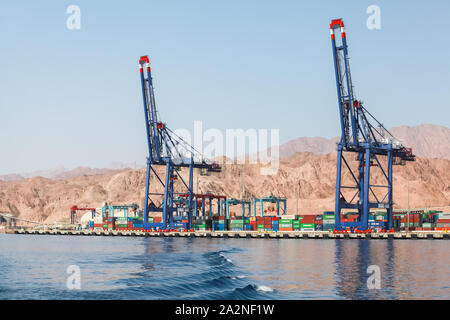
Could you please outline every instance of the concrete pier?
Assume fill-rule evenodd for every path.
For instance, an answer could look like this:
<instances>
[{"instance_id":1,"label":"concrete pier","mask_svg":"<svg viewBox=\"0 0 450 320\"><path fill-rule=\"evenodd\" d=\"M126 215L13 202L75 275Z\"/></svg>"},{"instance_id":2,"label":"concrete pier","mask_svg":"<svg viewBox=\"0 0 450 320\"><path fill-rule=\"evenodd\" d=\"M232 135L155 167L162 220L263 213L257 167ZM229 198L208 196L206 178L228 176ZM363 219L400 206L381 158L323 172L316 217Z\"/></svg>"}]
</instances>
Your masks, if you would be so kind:
<instances>
[{"instance_id":1,"label":"concrete pier","mask_svg":"<svg viewBox=\"0 0 450 320\"><path fill-rule=\"evenodd\" d=\"M208 231L186 232L152 232L134 231L94 230L41 230L19 229L7 233L29 235L48 235L81 236L104 236L127 237L174 237L217 238L222 238L241 239L245 238L270 239L310 239L325 240L329 239L364 240L386 240L390 239L397 240L450 240L450 233L445 233L437 231L430 231L383 233L361 234L347 234L318 231L312 232L291 231L281 232L236 231Z\"/></svg>"}]
</instances>

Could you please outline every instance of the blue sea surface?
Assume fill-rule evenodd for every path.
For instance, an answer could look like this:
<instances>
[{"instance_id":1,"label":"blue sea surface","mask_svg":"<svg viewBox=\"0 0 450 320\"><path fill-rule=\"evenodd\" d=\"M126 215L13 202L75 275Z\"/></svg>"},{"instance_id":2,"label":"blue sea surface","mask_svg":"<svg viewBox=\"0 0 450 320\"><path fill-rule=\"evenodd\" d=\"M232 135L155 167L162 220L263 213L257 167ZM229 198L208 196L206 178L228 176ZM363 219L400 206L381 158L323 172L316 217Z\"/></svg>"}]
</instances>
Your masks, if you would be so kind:
<instances>
[{"instance_id":1,"label":"blue sea surface","mask_svg":"<svg viewBox=\"0 0 450 320\"><path fill-rule=\"evenodd\" d=\"M22 235L0 235L0 299L178 299L182 300L207 299L444 299L450 299L450 242L443 240L329 240L275 239L216 239L172 238L110 237ZM372 265L379 266L381 289L369 289L367 284L370 274L367 268ZM73 274L67 271L72 264L80 268L80 289L68 289L67 282Z\"/></svg>"}]
</instances>

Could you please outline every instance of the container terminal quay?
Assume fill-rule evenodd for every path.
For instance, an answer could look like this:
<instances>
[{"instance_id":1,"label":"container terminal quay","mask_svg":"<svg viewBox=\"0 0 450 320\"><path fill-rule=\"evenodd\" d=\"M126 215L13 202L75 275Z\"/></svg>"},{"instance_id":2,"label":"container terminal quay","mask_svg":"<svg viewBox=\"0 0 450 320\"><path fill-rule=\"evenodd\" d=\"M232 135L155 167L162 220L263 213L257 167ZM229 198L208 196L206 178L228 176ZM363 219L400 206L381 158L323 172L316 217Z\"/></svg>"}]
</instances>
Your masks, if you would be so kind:
<instances>
[{"instance_id":1,"label":"container terminal quay","mask_svg":"<svg viewBox=\"0 0 450 320\"><path fill-rule=\"evenodd\" d=\"M142 212L136 204L126 205L110 205L106 204L100 208L81 208L73 206L70 211L70 223L57 222L52 225L47 225L19 220L8 214L0 214L3 228L1 232L12 234L37 235L109 236L154 237L232 238L273 239L423 239L434 239L439 240L450 239L450 225L445 221L450 220L450 214L439 210L416 209L408 211L394 210L394 230L384 230L379 226L386 223L385 211L375 211L370 217L369 223L374 226L367 230L337 230L334 226L334 214L330 212L314 215L279 215L284 206L279 206L279 211L272 206L262 210L258 209L260 216L236 216L236 212L227 212L227 200L221 200L223 215L218 215L222 212L214 212L212 216L208 216L211 211L206 209L204 197L197 211L198 215L205 211L206 216L194 216L193 229L187 229L188 217L180 215L174 217L174 229L166 229L161 222L161 216L149 217L151 228L144 228ZM343 220L350 221L356 219L356 215L350 212L343 215ZM266 201L277 201L276 197L265 197ZM245 206L239 205L240 209L245 213ZM236 202L235 198L228 202ZM79 211L84 214L78 216ZM283 202L283 198L278 201Z\"/></svg>"},{"instance_id":2,"label":"container terminal quay","mask_svg":"<svg viewBox=\"0 0 450 320\"><path fill-rule=\"evenodd\" d=\"M405 209L394 209L393 179L395 166L404 166L416 160L413 150L405 146L397 139L370 113L361 100L354 96L355 84L350 74L348 39L342 19L333 19L329 26L331 37L331 53L337 92L337 107L341 133L340 140L337 144L335 210L311 214L287 214L287 199L281 196L268 195L253 195L238 199L222 194L204 193L194 193L194 171L202 175L213 175L223 170L220 164L210 160L176 134L160 117L156 102L149 56L141 56L138 61L148 152L145 181L145 190L142 209L136 204L103 204L102 208L72 206L70 210L70 223L57 223L51 226L31 221L23 221L9 213L0 213L1 232L23 234L130 236L259 238L356 239L449 239L450 223L450 212L449 208ZM375 173L382 179L374 179Z\"/></svg>"}]
</instances>

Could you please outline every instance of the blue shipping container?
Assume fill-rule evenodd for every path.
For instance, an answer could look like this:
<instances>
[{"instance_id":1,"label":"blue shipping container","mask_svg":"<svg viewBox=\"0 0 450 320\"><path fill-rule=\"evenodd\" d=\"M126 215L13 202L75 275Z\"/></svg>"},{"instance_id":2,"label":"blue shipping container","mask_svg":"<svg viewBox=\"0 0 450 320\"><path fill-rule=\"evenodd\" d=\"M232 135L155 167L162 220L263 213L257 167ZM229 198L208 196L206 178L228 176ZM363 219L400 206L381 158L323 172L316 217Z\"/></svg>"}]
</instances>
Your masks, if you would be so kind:
<instances>
[{"instance_id":1,"label":"blue shipping container","mask_svg":"<svg viewBox=\"0 0 450 320\"><path fill-rule=\"evenodd\" d=\"M164 224L162 223L146 223L145 225L144 223L144 228L147 229L155 228L155 229L159 228L160 229L164 229L166 228Z\"/></svg>"}]
</instances>

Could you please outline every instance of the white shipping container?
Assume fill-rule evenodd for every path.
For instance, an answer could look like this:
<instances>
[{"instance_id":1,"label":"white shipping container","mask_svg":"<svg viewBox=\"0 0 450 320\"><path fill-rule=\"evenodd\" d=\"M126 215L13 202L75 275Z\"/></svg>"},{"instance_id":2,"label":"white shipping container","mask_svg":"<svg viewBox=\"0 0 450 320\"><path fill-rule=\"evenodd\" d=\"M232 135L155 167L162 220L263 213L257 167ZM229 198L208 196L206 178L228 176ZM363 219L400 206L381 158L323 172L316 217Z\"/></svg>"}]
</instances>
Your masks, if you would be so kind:
<instances>
[{"instance_id":1,"label":"white shipping container","mask_svg":"<svg viewBox=\"0 0 450 320\"><path fill-rule=\"evenodd\" d=\"M298 219L298 215L281 215L280 218L283 219L289 219L296 220Z\"/></svg>"}]
</instances>

